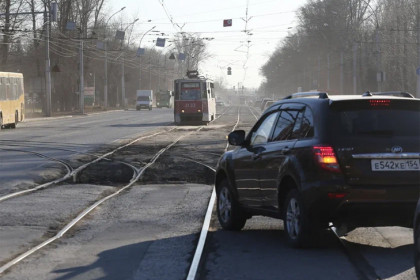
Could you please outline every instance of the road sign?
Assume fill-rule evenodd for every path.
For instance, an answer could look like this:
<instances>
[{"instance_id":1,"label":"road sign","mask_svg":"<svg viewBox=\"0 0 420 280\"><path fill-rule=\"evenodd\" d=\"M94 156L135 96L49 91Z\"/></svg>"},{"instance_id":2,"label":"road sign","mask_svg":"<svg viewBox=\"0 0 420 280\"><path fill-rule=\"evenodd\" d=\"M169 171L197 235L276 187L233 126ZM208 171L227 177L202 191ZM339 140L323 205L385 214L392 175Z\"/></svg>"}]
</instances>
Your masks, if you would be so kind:
<instances>
[{"instance_id":1,"label":"road sign","mask_svg":"<svg viewBox=\"0 0 420 280\"><path fill-rule=\"evenodd\" d=\"M160 47L164 47L165 45L165 39L163 38L157 38L156 42L156 46Z\"/></svg>"},{"instance_id":2,"label":"road sign","mask_svg":"<svg viewBox=\"0 0 420 280\"><path fill-rule=\"evenodd\" d=\"M224 27L228 27L232 26L232 19L226 19L224 20L223 21L223 25Z\"/></svg>"},{"instance_id":3,"label":"road sign","mask_svg":"<svg viewBox=\"0 0 420 280\"><path fill-rule=\"evenodd\" d=\"M66 25L66 30L75 30L76 28L76 23L74 22L67 22Z\"/></svg>"},{"instance_id":4,"label":"road sign","mask_svg":"<svg viewBox=\"0 0 420 280\"><path fill-rule=\"evenodd\" d=\"M117 30L116 33L115 38L118 40L124 40L125 34L125 32L123 31Z\"/></svg>"},{"instance_id":5,"label":"road sign","mask_svg":"<svg viewBox=\"0 0 420 280\"><path fill-rule=\"evenodd\" d=\"M145 49L143 48L138 48L136 54L138 56L144 55L145 51Z\"/></svg>"},{"instance_id":6,"label":"road sign","mask_svg":"<svg viewBox=\"0 0 420 280\"><path fill-rule=\"evenodd\" d=\"M105 50L105 42L99 41L97 41L96 46L97 48L101 50Z\"/></svg>"}]
</instances>

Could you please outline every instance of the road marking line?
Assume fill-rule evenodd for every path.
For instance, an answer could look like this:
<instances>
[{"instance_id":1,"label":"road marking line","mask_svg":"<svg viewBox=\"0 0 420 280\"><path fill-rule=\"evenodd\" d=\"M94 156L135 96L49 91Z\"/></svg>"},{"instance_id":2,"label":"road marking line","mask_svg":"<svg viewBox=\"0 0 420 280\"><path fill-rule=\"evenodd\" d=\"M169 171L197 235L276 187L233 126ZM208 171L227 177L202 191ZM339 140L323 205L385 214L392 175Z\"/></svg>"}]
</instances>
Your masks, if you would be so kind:
<instances>
[{"instance_id":1,"label":"road marking line","mask_svg":"<svg viewBox=\"0 0 420 280\"><path fill-rule=\"evenodd\" d=\"M213 187L213 188L210 200L205 217L203 226L201 231L199 240L189 272L187 278L187 280L194 280L196 276L203 251L208 231L211 219L211 218L216 196L215 191L215 187Z\"/></svg>"},{"instance_id":2,"label":"road marking line","mask_svg":"<svg viewBox=\"0 0 420 280\"><path fill-rule=\"evenodd\" d=\"M213 210L216 198L216 192L214 185L211 196L205 217L202 229L200 235L199 240L188 275L186 279L189 280L195 280L200 262L203 252L206 239L208 232L212 214L212 210ZM238 115L237 120L232 130L235 130L239 123L240 109L238 107ZM209 168L215 172L216 170L209 166L198 162L196 162L203 165ZM224 151L226 151L230 143L228 143Z\"/></svg>"}]
</instances>

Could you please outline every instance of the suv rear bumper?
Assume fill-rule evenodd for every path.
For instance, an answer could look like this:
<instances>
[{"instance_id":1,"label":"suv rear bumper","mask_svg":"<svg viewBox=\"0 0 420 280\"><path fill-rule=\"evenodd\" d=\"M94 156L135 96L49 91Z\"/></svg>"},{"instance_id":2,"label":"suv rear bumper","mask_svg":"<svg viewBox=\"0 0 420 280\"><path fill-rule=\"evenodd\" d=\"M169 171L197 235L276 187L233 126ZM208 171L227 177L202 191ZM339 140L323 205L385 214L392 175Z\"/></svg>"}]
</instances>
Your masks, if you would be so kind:
<instances>
[{"instance_id":1,"label":"suv rear bumper","mask_svg":"<svg viewBox=\"0 0 420 280\"><path fill-rule=\"evenodd\" d=\"M359 203L343 202L338 209L335 210L332 214L332 222L340 224L342 223L349 224L355 227L365 227L388 226L395 226L412 227L416 202L393 202Z\"/></svg>"},{"instance_id":2,"label":"suv rear bumper","mask_svg":"<svg viewBox=\"0 0 420 280\"><path fill-rule=\"evenodd\" d=\"M355 227L398 226L411 227L413 221L414 213L419 196L419 192L420 186L414 185L408 186L350 186L340 187L341 191L336 193L345 193L344 198L330 198L328 195L334 188L319 188L319 200L311 203L311 209L319 213L321 221L327 222L351 224Z\"/></svg>"}]
</instances>

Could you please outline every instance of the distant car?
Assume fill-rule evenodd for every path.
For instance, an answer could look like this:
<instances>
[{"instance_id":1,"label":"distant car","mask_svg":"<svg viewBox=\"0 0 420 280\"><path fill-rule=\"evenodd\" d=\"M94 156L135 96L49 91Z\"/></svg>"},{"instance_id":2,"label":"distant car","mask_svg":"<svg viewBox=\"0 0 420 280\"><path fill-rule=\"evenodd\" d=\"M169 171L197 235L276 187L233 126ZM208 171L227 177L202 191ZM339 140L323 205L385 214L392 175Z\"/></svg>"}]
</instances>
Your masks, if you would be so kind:
<instances>
[{"instance_id":1,"label":"distant car","mask_svg":"<svg viewBox=\"0 0 420 280\"><path fill-rule=\"evenodd\" d=\"M237 148L224 153L217 164L215 183L217 194L217 210L219 222L225 230L241 230L247 219L255 215L262 215L283 219L286 239L293 248L310 246L332 222L341 235L358 227L393 226L412 227L413 215L419 195L420 181L420 99L415 98L368 94L356 96L330 96L326 92L296 94L275 103L263 112L261 117L247 135L242 129L229 133L228 142Z\"/></svg>"},{"instance_id":2,"label":"distant car","mask_svg":"<svg viewBox=\"0 0 420 280\"><path fill-rule=\"evenodd\" d=\"M216 106L223 107L225 106L225 103L222 101L216 101Z\"/></svg>"},{"instance_id":3,"label":"distant car","mask_svg":"<svg viewBox=\"0 0 420 280\"><path fill-rule=\"evenodd\" d=\"M415 209L413 228L414 228L413 232L414 242L414 251L415 271L418 279L420 279L420 199L417 204L416 211Z\"/></svg>"}]
</instances>

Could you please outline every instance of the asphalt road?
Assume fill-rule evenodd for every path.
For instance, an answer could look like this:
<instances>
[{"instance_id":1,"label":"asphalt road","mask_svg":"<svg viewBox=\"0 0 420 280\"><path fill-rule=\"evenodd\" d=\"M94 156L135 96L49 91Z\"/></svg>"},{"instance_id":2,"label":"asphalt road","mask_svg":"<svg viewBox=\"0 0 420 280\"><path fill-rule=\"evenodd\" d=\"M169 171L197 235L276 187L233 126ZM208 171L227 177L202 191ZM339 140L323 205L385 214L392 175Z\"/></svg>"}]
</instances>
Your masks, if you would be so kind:
<instances>
[{"instance_id":1,"label":"asphalt road","mask_svg":"<svg viewBox=\"0 0 420 280\"><path fill-rule=\"evenodd\" d=\"M125 161L139 168L151 159L154 154L178 137L185 136L173 147L163 154L135 185L97 208L60 239L30 256L1 275L0 279L186 279L212 189L211 170L193 161L213 166L226 146L225 138L238 118L238 108L232 107L213 123L198 132L194 132L194 127L180 127L162 136L149 138L110 157L110 161ZM332 233L326 233L321 247L305 250L290 249L285 242L282 221L268 218L252 217L241 232L228 232L221 229L213 212L210 231L197 279L415 279L413 264L412 230L398 227L357 229L341 240L346 250ZM92 158L91 153L100 154L152 130L164 128L173 118L169 109L146 111L123 111L61 119L29 121L14 130L0 131L0 144L7 140L29 149L40 146L39 151L58 157L75 166ZM0 203L0 265L53 235L84 208L118 188L119 184L96 182L79 184L67 183ZM29 170L45 179L44 173L63 172L63 167L32 156L28 160L39 161L36 169L17 169L27 159L12 162L12 167L0 160L0 177L12 170L16 173L15 177L32 180ZM256 112L241 106L238 129L249 130L255 121ZM0 151L0 157L6 155L9 160L18 157L18 151ZM30 145L21 145L23 135ZM67 150L77 150L77 154ZM106 169L111 173L116 170Z\"/></svg>"},{"instance_id":2,"label":"asphalt road","mask_svg":"<svg viewBox=\"0 0 420 280\"><path fill-rule=\"evenodd\" d=\"M104 150L149 131L160 128L173 122L173 112L169 109L153 109L152 111L144 110L111 111L87 115L77 115L52 118L28 119L18 125L16 129L4 129L0 131L0 195L18 189L24 189L32 185L60 175L64 172L64 168L61 164L28 152L37 152L52 158L64 160L75 166L79 165L78 159L100 150Z\"/></svg>"}]
</instances>

